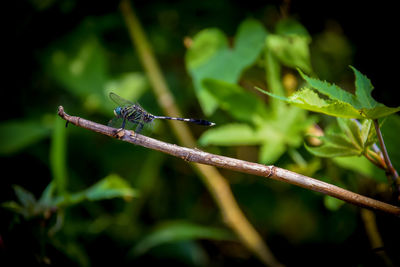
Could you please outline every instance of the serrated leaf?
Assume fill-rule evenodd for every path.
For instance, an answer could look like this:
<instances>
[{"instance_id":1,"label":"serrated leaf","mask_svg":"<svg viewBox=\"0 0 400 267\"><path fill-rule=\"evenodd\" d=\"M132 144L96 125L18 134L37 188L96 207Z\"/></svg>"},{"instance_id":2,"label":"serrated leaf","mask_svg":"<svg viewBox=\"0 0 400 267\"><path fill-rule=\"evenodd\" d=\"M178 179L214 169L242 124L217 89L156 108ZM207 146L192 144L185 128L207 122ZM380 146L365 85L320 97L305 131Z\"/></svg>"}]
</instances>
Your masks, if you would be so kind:
<instances>
[{"instance_id":1,"label":"serrated leaf","mask_svg":"<svg viewBox=\"0 0 400 267\"><path fill-rule=\"evenodd\" d=\"M311 103L307 103L307 97L303 103L303 108L339 117L356 118L362 118L375 119L389 115L398 111L400 111L400 107L393 108L387 107L377 102L372 98L371 94L373 87L369 79L354 68L354 67L350 67L353 69L355 76L355 84L356 90L355 95L352 94L331 83L310 77L305 74L299 69L298 71L305 81L313 88L322 94L328 97L331 102L335 104L341 104L347 107L345 112L344 112L337 108L333 109L331 105L324 107L319 104L319 111L315 109L309 109L315 106ZM348 105L358 112L352 112ZM326 99L325 102L329 102Z\"/></svg>"},{"instance_id":2,"label":"serrated leaf","mask_svg":"<svg viewBox=\"0 0 400 267\"><path fill-rule=\"evenodd\" d=\"M203 85L203 80L207 78L220 80L231 83L237 83L243 70L252 64L260 54L264 45L264 40L267 32L259 21L249 19L242 22L235 37L235 43L233 48L230 48L226 37L224 33L217 29L207 29L200 32L193 38L193 43L186 53L185 59L187 68L192 77L196 92L203 110L206 115L212 114L219 104L208 91L206 91Z\"/></svg>"},{"instance_id":3,"label":"serrated leaf","mask_svg":"<svg viewBox=\"0 0 400 267\"><path fill-rule=\"evenodd\" d=\"M316 112L322 113L333 116L337 116L345 118L363 118L358 110L349 104L343 102L321 98L317 93L312 90L308 88L304 88L296 92L289 97L285 97L276 95L261 89L257 88L260 91L274 98L284 101L288 103L304 109Z\"/></svg>"},{"instance_id":4,"label":"serrated leaf","mask_svg":"<svg viewBox=\"0 0 400 267\"><path fill-rule=\"evenodd\" d=\"M130 253L134 255L141 255L145 253L153 247L158 246L162 244L176 242L186 240L204 239L219 240L234 240L232 233L224 229L206 226L203 226L188 222L176 221L178 222L170 222L162 224L149 234L134 247L133 248Z\"/></svg>"},{"instance_id":5,"label":"serrated leaf","mask_svg":"<svg viewBox=\"0 0 400 267\"><path fill-rule=\"evenodd\" d=\"M225 125L213 128L207 131L200 137L199 142L202 145L218 145L222 146L243 145L253 145L259 143L260 141L257 134L255 133L253 128L246 124L233 123L235 124L225 124Z\"/></svg>"},{"instance_id":6,"label":"serrated leaf","mask_svg":"<svg viewBox=\"0 0 400 267\"><path fill-rule=\"evenodd\" d=\"M352 66L349 67L354 71L355 77L355 89L356 87L355 95L357 100L356 107L356 108L360 109L363 108L367 108L369 109L374 108L378 106L384 106L382 105L377 102L372 98L371 93L374 88L370 81L366 76L362 74L356 69Z\"/></svg>"},{"instance_id":7,"label":"serrated leaf","mask_svg":"<svg viewBox=\"0 0 400 267\"><path fill-rule=\"evenodd\" d=\"M355 100L355 96L348 92L342 89L336 85L331 83L314 78L312 78L303 73L299 68L298 70L299 72L302 77L311 87L315 89L319 92L327 96L332 100L336 100L338 101L347 103L354 106L356 102Z\"/></svg>"}]
</instances>

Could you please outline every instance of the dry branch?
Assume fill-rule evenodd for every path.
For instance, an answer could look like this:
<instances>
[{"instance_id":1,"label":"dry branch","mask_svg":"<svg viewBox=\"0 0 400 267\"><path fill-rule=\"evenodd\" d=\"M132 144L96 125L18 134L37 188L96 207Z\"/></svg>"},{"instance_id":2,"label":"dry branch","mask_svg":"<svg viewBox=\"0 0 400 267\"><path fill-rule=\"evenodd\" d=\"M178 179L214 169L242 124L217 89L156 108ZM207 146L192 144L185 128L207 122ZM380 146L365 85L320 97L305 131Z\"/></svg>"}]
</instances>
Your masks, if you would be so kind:
<instances>
[{"instance_id":1,"label":"dry branch","mask_svg":"<svg viewBox=\"0 0 400 267\"><path fill-rule=\"evenodd\" d=\"M271 165L268 166L260 164L209 153L196 149L192 149L171 144L138 134L132 131L121 129L119 130L78 117L66 114L62 106L59 106L58 115L68 122L81 127L131 143L178 157L186 161L199 163L232 170L282 181L325 194L342 200L355 205L373 210L378 210L398 216L400 216L400 207L399 207L370 198L322 181L290 171Z\"/></svg>"}]
</instances>

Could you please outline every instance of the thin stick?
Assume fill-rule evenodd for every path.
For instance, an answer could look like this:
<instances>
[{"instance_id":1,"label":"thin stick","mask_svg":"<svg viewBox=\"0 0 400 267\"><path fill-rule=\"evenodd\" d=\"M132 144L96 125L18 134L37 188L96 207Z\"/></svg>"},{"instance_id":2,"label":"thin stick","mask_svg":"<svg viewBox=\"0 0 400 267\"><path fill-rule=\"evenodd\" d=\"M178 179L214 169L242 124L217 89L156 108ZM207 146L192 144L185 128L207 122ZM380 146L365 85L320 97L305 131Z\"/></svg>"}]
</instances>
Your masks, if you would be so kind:
<instances>
[{"instance_id":1,"label":"thin stick","mask_svg":"<svg viewBox=\"0 0 400 267\"><path fill-rule=\"evenodd\" d=\"M395 215L400 217L400 207L395 206L367 197L358 194L331 184L287 170L271 165L268 166L260 164L209 153L196 149L192 149L167 143L126 130L119 130L78 117L67 115L61 105L58 111L59 116L75 125L131 143L178 157L186 161L199 163L227 169L281 181L296 185L307 189L325 194L345 201L355 205L373 210L381 211Z\"/></svg>"},{"instance_id":2,"label":"thin stick","mask_svg":"<svg viewBox=\"0 0 400 267\"><path fill-rule=\"evenodd\" d=\"M386 171L387 175L391 177L393 184L395 188L395 192L399 198L400 187L399 176L396 170L393 166L392 164L385 145L381 131L379 125L378 119L374 119L373 121L381 149L384 159L386 166Z\"/></svg>"}]
</instances>

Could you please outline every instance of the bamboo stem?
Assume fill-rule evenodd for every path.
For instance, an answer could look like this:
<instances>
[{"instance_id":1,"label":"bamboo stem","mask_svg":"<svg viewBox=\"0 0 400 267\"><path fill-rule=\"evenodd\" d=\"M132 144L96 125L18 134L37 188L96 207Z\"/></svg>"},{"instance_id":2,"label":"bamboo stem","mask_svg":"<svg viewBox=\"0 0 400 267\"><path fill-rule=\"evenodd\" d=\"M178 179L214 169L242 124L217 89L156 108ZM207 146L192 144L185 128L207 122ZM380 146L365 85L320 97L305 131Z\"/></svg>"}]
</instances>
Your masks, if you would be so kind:
<instances>
[{"instance_id":1,"label":"bamboo stem","mask_svg":"<svg viewBox=\"0 0 400 267\"><path fill-rule=\"evenodd\" d=\"M270 266L281 266L263 240L241 211L233 195L229 185L225 178L212 166L206 166L197 164L193 164L194 169L199 175L219 207L227 224L234 230L244 245L264 263ZM135 14L128 0L122 0L120 6L124 18L131 38L140 59L147 74L153 90L159 104L165 114L171 117L182 117L178 108L175 104L174 98L169 89L147 39L138 19ZM169 122L173 131L181 144L188 147L194 147L196 143L195 139L186 125Z\"/></svg>"}]
</instances>

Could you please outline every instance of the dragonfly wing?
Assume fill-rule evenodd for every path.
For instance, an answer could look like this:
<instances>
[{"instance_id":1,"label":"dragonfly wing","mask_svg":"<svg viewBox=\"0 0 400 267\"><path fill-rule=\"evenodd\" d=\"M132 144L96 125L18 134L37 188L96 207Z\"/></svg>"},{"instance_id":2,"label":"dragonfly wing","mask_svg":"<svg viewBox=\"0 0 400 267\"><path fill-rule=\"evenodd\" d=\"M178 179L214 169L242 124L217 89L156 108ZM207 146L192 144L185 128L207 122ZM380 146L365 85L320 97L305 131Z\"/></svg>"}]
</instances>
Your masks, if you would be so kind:
<instances>
[{"instance_id":1,"label":"dragonfly wing","mask_svg":"<svg viewBox=\"0 0 400 267\"><path fill-rule=\"evenodd\" d=\"M115 102L115 103L121 107L130 106L130 105L134 105L134 103L123 98L112 92L110 92L109 96L111 100Z\"/></svg>"},{"instance_id":2,"label":"dragonfly wing","mask_svg":"<svg viewBox=\"0 0 400 267\"><path fill-rule=\"evenodd\" d=\"M124 118L114 118L109 121L108 126L119 129L120 128L122 127ZM138 122L133 121L129 120L126 120L125 123L125 129L129 130L133 130L134 129L138 126Z\"/></svg>"}]
</instances>

